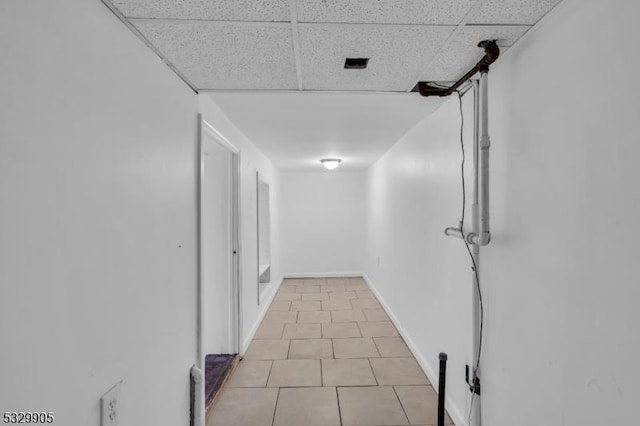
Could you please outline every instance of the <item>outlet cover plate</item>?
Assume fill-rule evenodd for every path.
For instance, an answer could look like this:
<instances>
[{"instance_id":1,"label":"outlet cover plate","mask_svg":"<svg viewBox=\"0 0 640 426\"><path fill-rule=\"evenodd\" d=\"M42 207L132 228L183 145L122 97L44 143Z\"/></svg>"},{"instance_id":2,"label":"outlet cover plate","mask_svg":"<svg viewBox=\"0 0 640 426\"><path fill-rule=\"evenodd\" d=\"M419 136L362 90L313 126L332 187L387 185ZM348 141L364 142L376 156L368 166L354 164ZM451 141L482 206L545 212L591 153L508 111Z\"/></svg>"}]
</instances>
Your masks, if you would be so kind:
<instances>
[{"instance_id":1,"label":"outlet cover plate","mask_svg":"<svg viewBox=\"0 0 640 426\"><path fill-rule=\"evenodd\" d=\"M120 395L123 381L120 381L103 395L100 400L101 406L101 426L115 426L119 424L120 420L120 408L121 404Z\"/></svg>"}]
</instances>

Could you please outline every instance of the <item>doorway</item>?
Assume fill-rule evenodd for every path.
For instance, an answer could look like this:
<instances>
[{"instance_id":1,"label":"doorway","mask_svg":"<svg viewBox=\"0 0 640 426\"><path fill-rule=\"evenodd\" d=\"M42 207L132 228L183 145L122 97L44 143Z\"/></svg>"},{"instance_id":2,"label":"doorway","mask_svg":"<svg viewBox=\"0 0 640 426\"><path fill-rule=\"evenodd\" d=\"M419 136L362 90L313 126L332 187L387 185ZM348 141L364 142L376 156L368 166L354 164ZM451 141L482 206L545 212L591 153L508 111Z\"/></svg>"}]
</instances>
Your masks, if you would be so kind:
<instances>
[{"instance_id":1,"label":"doorway","mask_svg":"<svg viewBox=\"0 0 640 426\"><path fill-rule=\"evenodd\" d=\"M205 375L205 404L209 404L215 396L240 349L241 315L239 277L239 150L200 116L198 198L199 282L198 321L198 360Z\"/></svg>"}]
</instances>

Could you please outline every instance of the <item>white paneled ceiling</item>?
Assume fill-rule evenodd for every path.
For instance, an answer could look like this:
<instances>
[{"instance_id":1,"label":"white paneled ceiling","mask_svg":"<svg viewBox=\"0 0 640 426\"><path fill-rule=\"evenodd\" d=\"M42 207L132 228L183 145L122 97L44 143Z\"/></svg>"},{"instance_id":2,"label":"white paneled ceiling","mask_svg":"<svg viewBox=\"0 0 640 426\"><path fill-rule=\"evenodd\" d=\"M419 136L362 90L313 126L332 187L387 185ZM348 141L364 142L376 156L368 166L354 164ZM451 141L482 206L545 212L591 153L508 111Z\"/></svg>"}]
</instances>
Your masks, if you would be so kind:
<instances>
[{"instance_id":1,"label":"white paneled ceiling","mask_svg":"<svg viewBox=\"0 0 640 426\"><path fill-rule=\"evenodd\" d=\"M508 25L534 25L560 1L558 0L494 0L490 1L480 1L469 19L469 24Z\"/></svg>"},{"instance_id":2,"label":"white paneled ceiling","mask_svg":"<svg viewBox=\"0 0 640 426\"><path fill-rule=\"evenodd\" d=\"M350 23L363 24L368 23L403 24L456 25L460 23L475 0L346 0L298 0L298 18L301 22L340 23Z\"/></svg>"},{"instance_id":3,"label":"white paneled ceiling","mask_svg":"<svg viewBox=\"0 0 640 426\"><path fill-rule=\"evenodd\" d=\"M454 81L483 55L477 44L481 39L497 39L500 46L509 47L561 0L102 0L148 43L194 90L251 90L410 91L418 80L437 81ZM363 70L345 70L343 65L346 57L370 57L368 68Z\"/></svg>"},{"instance_id":4,"label":"white paneled ceiling","mask_svg":"<svg viewBox=\"0 0 640 426\"><path fill-rule=\"evenodd\" d=\"M290 21L289 0L111 0L112 4L127 18L179 19L230 21L286 22Z\"/></svg>"},{"instance_id":5,"label":"white paneled ceiling","mask_svg":"<svg viewBox=\"0 0 640 426\"><path fill-rule=\"evenodd\" d=\"M414 76L425 68L433 56L436 48L444 43L454 30L456 26L396 25L308 24L300 23L299 34L302 76L305 89L312 90L406 91L411 84L415 85ZM345 57L361 57L370 58L367 68L363 70L344 70Z\"/></svg>"},{"instance_id":6,"label":"white paneled ceiling","mask_svg":"<svg viewBox=\"0 0 640 426\"><path fill-rule=\"evenodd\" d=\"M237 89L249 90L272 89L297 89L296 69L293 49L291 47L291 30L287 23L243 23L223 21L182 21L160 22L153 20L135 20L134 25L147 40L152 43L173 66L196 88ZM269 52L261 55L257 52Z\"/></svg>"},{"instance_id":7,"label":"white paneled ceiling","mask_svg":"<svg viewBox=\"0 0 640 426\"><path fill-rule=\"evenodd\" d=\"M355 171L368 167L414 126L441 105L442 98L425 98L410 92L418 81L453 82L466 73L485 53L476 45L483 40L496 40L504 53L561 0L101 0L187 83L196 91L211 91L211 96L233 123L255 143L282 171L320 171L319 158L338 157L344 159L339 171ZM347 57L369 59L367 69L344 69Z\"/></svg>"}]
</instances>

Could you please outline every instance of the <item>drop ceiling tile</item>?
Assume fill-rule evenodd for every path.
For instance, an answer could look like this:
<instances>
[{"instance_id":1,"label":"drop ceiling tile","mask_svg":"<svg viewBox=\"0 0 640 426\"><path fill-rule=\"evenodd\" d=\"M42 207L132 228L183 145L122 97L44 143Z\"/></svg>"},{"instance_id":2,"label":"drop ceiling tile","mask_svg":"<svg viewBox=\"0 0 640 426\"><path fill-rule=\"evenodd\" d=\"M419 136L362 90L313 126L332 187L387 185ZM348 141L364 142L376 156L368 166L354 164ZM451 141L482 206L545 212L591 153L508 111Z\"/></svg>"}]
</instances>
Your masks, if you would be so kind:
<instances>
[{"instance_id":1,"label":"drop ceiling tile","mask_svg":"<svg viewBox=\"0 0 640 426\"><path fill-rule=\"evenodd\" d=\"M538 21L557 4L562 0L481 0L474 13L469 21L470 24L513 25L519 24L526 25L533 25Z\"/></svg>"},{"instance_id":2,"label":"drop ceiling tile","mask_svg":"<svg viewBox=\"0 0 640 426\"><path fill-rule=\"evenodd\" d=\"M405 91L415 77L433 58L434 51L451 35L455 27L449 26L383 25L314 24L299 24L299 34L303 85L306 90L351 90L374 91ZM367 68L363 70L343 69L346 57L370 58Z\"/></svg>"},{"instance_id":3,"label":"drop ceiling tile","mask_svg":"<svg viewBox=\"0 0 640 426\"><path fill-rule=\"evenodd\" d=\"M127 18L182 19L223 20L256 21L290 21L290 14L288 0L179 0L111 0L112 4Z\"/></svg>"},{"instance_id":4,"label":"drop ceiling tile","mask_svg":"<svg viewBox=\"0 0 640 426\"><path fill-rule=\"evenodd\" d=\"M484 51L477 46L479 42L485 40L496 40L501 49L501 53L505 53L507 49L515 43L530 27L526 26L471 26L467 25L455 37L448 46L424 72L420 74L420 81L456 81L474 66L484 55Z\"/></svg>"},{"instance_id":5,"label":"drop ceiling tile","mask_svg":"<svg viewBox=\"0 0 640 426\"><path fill-rule=\"evenodd\" d=\"M243 23L200 21L171 22L163 21L133 21L136 27L180 73L198 89L297 89L297 82L290 24L264 23Z\"/></svg>"},{"instance_id":6,"label":"drop ceiling tile","mask_svg":"<svg viewBox=\"0 0 640 426\"><path fill-rule=\"evenodd\" d=\"M459 24L474 2L473 0L405 0L401 1L393 0L298 0L298 21L303 22L346 23L366 23L455 25Z\"/></svg>"}]
</instances>

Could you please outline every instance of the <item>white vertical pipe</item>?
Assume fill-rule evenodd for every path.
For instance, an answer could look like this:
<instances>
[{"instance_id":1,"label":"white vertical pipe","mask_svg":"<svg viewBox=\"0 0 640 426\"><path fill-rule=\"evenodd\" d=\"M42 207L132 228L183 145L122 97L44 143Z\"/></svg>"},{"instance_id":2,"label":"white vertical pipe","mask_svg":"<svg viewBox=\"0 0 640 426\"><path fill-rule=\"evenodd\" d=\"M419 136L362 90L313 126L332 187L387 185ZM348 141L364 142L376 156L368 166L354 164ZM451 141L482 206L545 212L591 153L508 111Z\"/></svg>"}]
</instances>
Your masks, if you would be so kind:
<instances>
[{"instance_id":1,"label":"white vertical pipe","mask_svg":"<svg viewBox=\"0 0 640 426\"><path fill-rule=\"evenodd\" d=\"M489 171L490 167L489 160L489 152L491 144L489 134L488 125L489 127L488 114L489 110L488 103L488 71L481 72L479 87L480 85L480 92L481 111L480 122L480 163L481 167L480 178L480 195L481 199L480 212L480 225L479 230L480 238L479 245L485 245L489 243L490 239L489 220L490 208L489 185Z\"/></svg>"},{"instance_id":2,"label":"white vertical pipe","mask_svg":"<svg viewBox=\"0 0 640 426\"><path fill-rule=\"evenodd\" d=\"M480 171L479 176L479 227L477 232L473 232L468 235L468 242L475 245L483 246L489 244L490 240L489 219L490 202L489 201L489 152L491 143L488 131L488 71L482 71L480 76L479 87L480 118L479 123L480 138L479 145L479 167Z\"/></svg>"},{"instance_id":3,"label":"white vertical pipe","mask_svg":"<svg viewBox=\"0 0 640 426\"><path fill-rule=\"evenodd\" d=\"M478 80L473 80L472 84L474 96L474 104L473 133L473 143L474 174L473 197L473 208L477 209L478 203L478 194L479 162L479 148L478 144L480 136L479 127L479 117L480 113L479 109L480 105L479 96L479 84ZM477 233L477 220L476 211L473 211L472 220L473 218L473 231Z\"/></svg>"},{"instance_id":4,"label":"white vertical pipe","mask_svg":"<svg viewBox=\"0 0 640 426\"><path fill-rule=\"evenodd\" d=\"M479 96L479 82L475 80L473 81L474 97L474 108L473 131L473 161L474 169L473 192L472 217L472 231L471 235L477 235L479 232L479 171L480 167L479 160L479 144L480 136L479 125L480 113L479 109L480 105ZM479 247L474 244L471 246L473 255L479 255Z\"/></svg>"},{"instance_id":5,"label":"white vertical pipe","mask_svg":"<svg viewBox=\"0 0 640 426\"><path fill-rule=\"evenodd\" d=\"M191 379L194 393L193 396L193 426L205 426L205 411L204 380L205 378L203 370L194 365L191 369Z\"/></svg>"},{"instance_id":6,"label":"white vertical pipe","mask_svg":"<svg viewBox=\"0 0 640 426\"><path fill-rule=\"evenodd\" d=\"M204 426L205 416L204 359L204 332L203 328L204 316L203 250L202 243L203 224L202 209L202 204L203 196L202 192L204 175L203 130L203 119L202 114L198 114L198 135L197 158L197 196L196 203L197 225L196 247L197 257L197 277L196 338L196 363L190 370L193 389L193 406L194 426Z\"/></svg>"},{"instance_id":7,"label":"white vertical pipe","mask_svg":"<svg viewBox=\"0 0 640 426\"><path fill-rule=\"evenodd\" d=\"M198 135L197 158L197 196L196 203L197 225L196 246L197 258L197 305L196 310L197 354L196 367L204 371L204 332L203 328L204 316L204 295L203 270L204 266L203 257L203 242L202 238L204 222L202 214L203 202L204 157L204 148L203 121L202 114L198 114Z\"/></svg>"}]
</instances>

